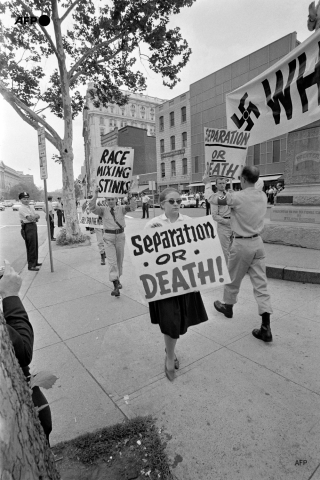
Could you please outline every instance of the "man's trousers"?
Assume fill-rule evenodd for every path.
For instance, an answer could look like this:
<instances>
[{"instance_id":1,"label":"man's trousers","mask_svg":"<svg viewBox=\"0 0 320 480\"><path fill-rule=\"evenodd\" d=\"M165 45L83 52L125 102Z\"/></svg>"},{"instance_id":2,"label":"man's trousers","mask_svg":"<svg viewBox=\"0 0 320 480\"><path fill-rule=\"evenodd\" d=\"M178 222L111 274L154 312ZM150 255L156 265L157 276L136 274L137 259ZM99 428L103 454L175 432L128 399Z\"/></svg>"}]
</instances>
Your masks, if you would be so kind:
<instances>
[{"instance_id":1,"label":"man's trousers","mask_svg":"<svg viewBox=\"0 0 320 480\"><path fill-rule=\"evenodd\" d=\"M103 237L103 229L97 228L95 228L95 230L97 241L98 246L100 254L104 254L105 252L105 245Z\"/></svg>"},{"instance_id":2,"label":"man's trousers","mask_svg":"<svg viewBox=\"0 0 320 480\"><path fill-rule=\"evenodd\" d=\"M232 236L232 232L230 224L230 219L227 225L223 224L217 223L217 231L218 235L222 248L225 258L227 264L228 266L228 260L231 244Z\"/></svg>"},{"instance_id":3,"label":"man's trousers","mask_svg":"<svg viewBox=\"0 0 320 480\"><path fill-rule=\"evenodd\" d=\"M38 260L38 240L37 227L36 223L25 223L22 227L24 234L23 236L25 241L26 246L27 254L28 267L36 267Z\"/></svg>"},{"instance_id":4,"label":"man's trousers","mask_svg":"<svg viewBox=\"0 0 320 480\"><path fill-rule=\"evenodd\" d=\"M109 267L109 279L111 282L115 280L119 279L122 274L122 268L124 256L125 240L125 233L115 234L104 233L103 238L105 245L105 252Z\"/></svg>"},{"instance_id":5,"label":"man's trousers","mask_svg":"<svg viewBox=\"0 0 320 480\"><path fill-rule=\"evenodd\" d=\"M228 267L231 283L224 286L223 303L234 305L237 301L238 294L242 280L245 274L248 273L253 287L253 293L258 306L259 315L266 313L272 313L271 301L267 289L267 282L265 262L265 252L263 242L260 236L254 238L242 239L233 238L228 261Z\"/></svg>"}]
</instances>

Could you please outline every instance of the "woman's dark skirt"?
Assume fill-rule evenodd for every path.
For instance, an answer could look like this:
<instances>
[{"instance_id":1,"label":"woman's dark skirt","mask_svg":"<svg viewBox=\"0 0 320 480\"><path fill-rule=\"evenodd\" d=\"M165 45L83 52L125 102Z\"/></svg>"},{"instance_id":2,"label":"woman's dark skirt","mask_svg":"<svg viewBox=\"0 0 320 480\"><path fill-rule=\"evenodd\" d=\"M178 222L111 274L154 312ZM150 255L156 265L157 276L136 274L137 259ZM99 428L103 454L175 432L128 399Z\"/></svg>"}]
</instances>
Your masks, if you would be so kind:
<instances>
[{"instance_id":1,"label":"woman's dark skirt","mask_svg":"<svg viewBox=\"0 0 320 480\"><path fill-rule=\"evenodd\" d=\"M159 324L161 332L175 339L186 333L189 327L199 324L208 320L207 314L204 306L200 292L192 292L186 294L155 301L149 303L149 310L152 324Z\"/></svg>"}]
</instances>

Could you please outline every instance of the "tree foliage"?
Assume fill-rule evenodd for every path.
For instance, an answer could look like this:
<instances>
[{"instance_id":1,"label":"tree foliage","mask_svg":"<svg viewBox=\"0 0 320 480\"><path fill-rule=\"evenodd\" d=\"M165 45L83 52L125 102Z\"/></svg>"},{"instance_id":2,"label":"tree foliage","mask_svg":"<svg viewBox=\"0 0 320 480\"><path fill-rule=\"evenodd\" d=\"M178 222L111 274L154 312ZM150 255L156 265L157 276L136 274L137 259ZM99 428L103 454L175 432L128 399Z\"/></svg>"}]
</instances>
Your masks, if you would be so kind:
<instances>
[{"instance_id":1,"label":"tree foliage","mask_svg":"<svg viewBox=\"0 0 320 480\"><path fill-rule=\"evenodd\" d=\"M168 26L171 15L178 14L183 7L192 5L195 0L63 0L30 0L5 0L0 7L0 11L12 13L11 24L2 26L2 50L0 54L0 92L24 121L37 130L42 125L46 130L46 137L58 150L62 165L64 193L67 205L74 203L73 188L73 157L72 142L73 138L72 119L83 110L84 99L79 90L80 86L92 81L95 87L90 93L96 107L110 103L125 104L129 97L119 89L125 87L130 91L143 91L146 87L146 76L134 66L138 56L147 61L151 69L162 76L164 84L172 88L179 80L178 75L187 62L191 52L178 27L172 29ZM52 21L47 28L37 23L32 25L14 24L18 16L38 17L42 14L48 15ZM62 138L40 113L47 108L64 122L64 137ZM55 58L56 66L50 74L44 64L48 58ZM67 218L76 217L75 211L70 207ZM141 49L146 47L147 54L141 53Z\"/></svg>"},{"instance_id":2,"label":"tree foliage","mask_svg":"<svg viewBox=\"0 0 320 480\"><path fill-rule=\"evenodd\" d=\"M42 195L42 191L35 185L30 183L26 183L20 182L12 187L9 192L9 198L12 199L18 199L20 193L25 191L29 193L31 199L36 201L40 200Z\"/></svg>"}]
</instances>

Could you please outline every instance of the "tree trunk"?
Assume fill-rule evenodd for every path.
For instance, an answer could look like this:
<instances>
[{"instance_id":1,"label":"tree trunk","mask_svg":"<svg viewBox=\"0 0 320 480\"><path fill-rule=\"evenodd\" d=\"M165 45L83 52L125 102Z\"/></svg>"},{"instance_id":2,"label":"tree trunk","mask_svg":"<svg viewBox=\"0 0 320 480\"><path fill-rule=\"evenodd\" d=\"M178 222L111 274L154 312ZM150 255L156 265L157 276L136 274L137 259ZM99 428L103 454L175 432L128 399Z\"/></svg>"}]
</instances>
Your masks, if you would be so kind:
<instances>
[{"instance_id":1,"label":"tree trunk","mask_svg":"<svg viewBox=\"0 0 320 480\"><path fill-rule=\"evenodd\" d=\"M8 480L59 480L60 476L57 471L52 452L49 447L32 401L31 392L21 369L15 356L10 339L5 326L5 322L2 312L0 312L0 341L1 353L0 378L0 478Z\"/></svg>"},{"instance_id":2,"label":"tree trunk","mask_svg":"<svg viewBox=\"0 0 320 480\"><path fill-rule=\"evenodd\" d=\"M71 142L65 142L64 145L62 153L61 151L62 161L62 172L63 188L64 208L64 212L66 224L66 229L68 234L73 235L78 235L80 231L79 223L77 215L75 192L74 183L73 160L73 150Z\"/></svg>"}]
</instances>

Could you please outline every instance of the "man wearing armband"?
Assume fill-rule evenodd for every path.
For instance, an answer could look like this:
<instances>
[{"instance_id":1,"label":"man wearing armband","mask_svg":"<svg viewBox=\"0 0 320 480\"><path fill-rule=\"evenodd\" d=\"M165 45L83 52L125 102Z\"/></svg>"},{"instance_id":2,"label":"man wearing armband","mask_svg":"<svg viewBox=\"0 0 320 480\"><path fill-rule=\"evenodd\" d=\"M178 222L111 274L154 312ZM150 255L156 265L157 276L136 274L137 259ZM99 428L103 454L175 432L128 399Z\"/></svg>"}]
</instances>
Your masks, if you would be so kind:
<instances>
[{"instance_id":1,"label":"man wearing armband","mask_svg":"<svg viewBox=\"0 0 320 480\"><path fill-rule=\"evenodd\" d=\"M233 234L233 238L228 261L228 267L231 283L224 286L223 303L219 301L214 302L215 309L229 318L233 318L233 306L237 301L238 294L244 274L249 273L255 299L258 304L259 315L263 318L261 328L252 330L253 337L268 342L272 342L272 335L270 327L270 316L272 309L269 295L267 289L267 283L265 261L265 254L263 242L260 236L264 226L264 219L267 208L267 199L263 191L254 187L259 178L259 168L252 166L244 166L241 175L241 192L231 192L223 195L211 193L211 182L208 176L203 177L208 200L212 205L229 205L231 210L231 227Z\"/></svg>"}]
</instances>

